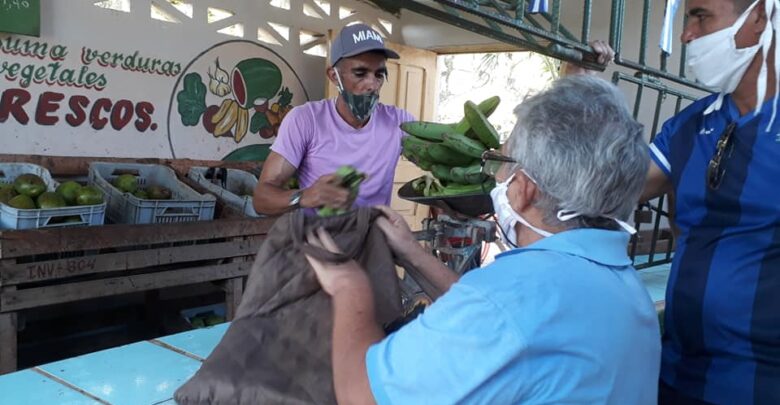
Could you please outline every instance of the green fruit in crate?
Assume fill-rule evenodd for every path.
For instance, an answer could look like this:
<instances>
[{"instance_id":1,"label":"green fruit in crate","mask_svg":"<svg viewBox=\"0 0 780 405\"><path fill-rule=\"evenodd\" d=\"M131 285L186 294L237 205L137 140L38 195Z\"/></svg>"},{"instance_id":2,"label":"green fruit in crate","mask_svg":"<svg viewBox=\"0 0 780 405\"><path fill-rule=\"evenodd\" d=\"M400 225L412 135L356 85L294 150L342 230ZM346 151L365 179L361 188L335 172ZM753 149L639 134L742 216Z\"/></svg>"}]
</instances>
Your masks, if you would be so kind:
<instances>
[{"instance_id":1,"label":"green fruit in crate","mask_svg":"<svg viewBox=\"0 0 780 405\"><path fill-rule=\"evenodd\" d=\"M55 192L44 192L37 198L36 202L37 207L41 209L45 209L60 208L65 207L67 204L64 198L59 194Z\"/></svg>"},{"instance_id":2,"label":"green fruit in crate","mask_svg":"<svg viewBox=\"0 0 780 405\"><path fill-rule=\"evenodd\" d=\"M25 195L31 198L35 198L45 192L47 188L46 184L42 178L34 174L28 173L18 176L14 181L14 188L16 192L22 195Z\"/></svg>"},{"instance_id":3,"label":"green fruit in crate","mask_svg":"<svg viewBox=\"0 0 780 405\"><path fill-rule=\"evenodd\" d=\"M217 315L210 315L206 317L204 321L206 326L212 326L223 323L225 322L225 318Z\"/></svg>"},{"instance_id":4,"label":"green fruit in crate","mask_svg":"<svg viewBox=\"0 0 780 405\"><path fill-rule=\"evenodd\" d=\"M89 185L80 188L77 194L76 202L78 206L94 205L103 204L103 194L101 190L94 186Z\"/></svg>"},{"instance_id":5,"label":"green fruit in crate","mask_svg":"<svg viewBox=\"0 0 780 405\"><path fill-rule=\"evenodd\" d=\"M65 223L79 223L84 222L80 216L67 216L69 217L65 217L63 221Z\"/></svg>"},{"instance_id":6,"label":"green fruit in crate","mask_svg":"<svg viewBox=\"0 0 780 405\"><path fill-rule=\"evenodd\" d=\"M56 193L62 196L67 204L68 205L76 205L76 200L78 192L81 189L82 185L74 181L67 181L59 185L56 190Z\"/></svg>"},{"instance_id":7,"label":"green fruit in crate","mask_svg":"<svg viewBox=\"0 0 780 405\"><path fill-rule=\"evenodd\" d=\"M162 186L154 185L148 187L146 191L148 195L149 199L156 200L167 200L171 199L172 195L170 190Z\"/></svg>"},{"instance_id":8,"label":"green fruit in crate","mask_svg":"<svg viewBox=\"0 0 780 405\"><path fill-rule=\"evenodd\" d=\"M14 190L12 186L8 187L2 188L0 188L0 203L2 203L7 204L11 199L17 195L16 191Z\"/></svg>"},{"instance_id":9,"label":"green fruit in crate","mask_svg":"<svg viewBox=\"0 0 780 405\"><path fill-rule=\"evenodd\" d=\"M149 199L149 195L148 194L145 190L139 189L132 194L136 197L140 199Z\"/></svg>"},{"instance_id":10,"label":"green fruit in crate","mask_svg":"<svg viewBox=\"0 0 780 405\"><path fill-rule=\"evenodd\" d=\"M124 192L131 193L135 192L138 188L138 184L137 177L131 174L123 174L118 176L114 180L113 185L120 190Z\"/></svg>"},{"instance_id":11,"label":"green fruit in crate","mask_svg":"<svg viewBox=\"0 0 780 405\"><path fill-rule=\"evenodd\" d=\"M21 194L14 197L8 201L7 205L17 209L37 209L34 200L30 197L26 195Z\"/></svg>"}]
</instances>

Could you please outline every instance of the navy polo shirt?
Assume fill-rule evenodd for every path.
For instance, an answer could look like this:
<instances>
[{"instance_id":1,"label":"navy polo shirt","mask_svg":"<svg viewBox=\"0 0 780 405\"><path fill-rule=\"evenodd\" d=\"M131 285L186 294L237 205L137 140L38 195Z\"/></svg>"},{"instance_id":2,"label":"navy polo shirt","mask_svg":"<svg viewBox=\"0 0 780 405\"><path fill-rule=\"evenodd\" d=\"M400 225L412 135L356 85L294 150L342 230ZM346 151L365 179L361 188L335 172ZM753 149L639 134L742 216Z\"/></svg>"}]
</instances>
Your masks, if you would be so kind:
<instances>
[{"instance_id":1,"label":"navy polo shirt","mask_svg":"<svg viewBox=\"0 0 780 405\"><path fill-rule=\"evenodd\" d=\"M751 112L741 118L731 98L727 96L721 109L705 116L703 112L717 95L712 95L696 102L666 122L651 146L651 156L672 182L676 193L676 222L681 231L667 289L661 377L663 381L685 394L708 402L730 404L780 404L780 116L767 131L772 111L772 100L763 104L757 114ZM721 162L725 174L718 189L710 189L706 180L708 163L715 153L718 139L730 123L736 123L731 146Z\"/></svg>"}]
</instances>

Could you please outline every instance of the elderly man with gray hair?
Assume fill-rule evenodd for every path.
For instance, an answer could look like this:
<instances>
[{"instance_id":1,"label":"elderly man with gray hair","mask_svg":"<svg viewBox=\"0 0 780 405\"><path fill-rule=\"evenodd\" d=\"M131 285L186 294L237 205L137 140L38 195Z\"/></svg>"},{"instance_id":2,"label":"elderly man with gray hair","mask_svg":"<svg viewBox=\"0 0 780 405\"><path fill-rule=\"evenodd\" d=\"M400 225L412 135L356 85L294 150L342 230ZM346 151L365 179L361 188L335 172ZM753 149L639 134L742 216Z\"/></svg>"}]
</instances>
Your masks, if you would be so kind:
<instances>
[{"instance_id":1,"label":"elderly man with gray hair","mask_svg":"<svg viewBox=\"0 0 780 405\"><path fill-rule=\"evenodd\" d=\"M465 274L461 279L417 244L403 219L387 207L378 222L395 253L415 265L434 284L445 292L420 317L386 337L375 321L371 288L364 272L354 262L331 264L309 258L323 289L333 296L334 314L333 362L336 393L340 403L416 404L487 403L656 404L660 354L659 327L653 305L626 253L629 238L627 220L642 190L649 162L641 125L632 118L620 91L602 79L581 75L562 78L548 90L524 101L516 110L517 124L501 152L487 153L483 160L485 172L495 176L498 184L491 194L501 229L516 248L497 256L493 263ZM338 247L326 232L308 235L310 243L335 251Z\"/></svg>"}]
</instances>

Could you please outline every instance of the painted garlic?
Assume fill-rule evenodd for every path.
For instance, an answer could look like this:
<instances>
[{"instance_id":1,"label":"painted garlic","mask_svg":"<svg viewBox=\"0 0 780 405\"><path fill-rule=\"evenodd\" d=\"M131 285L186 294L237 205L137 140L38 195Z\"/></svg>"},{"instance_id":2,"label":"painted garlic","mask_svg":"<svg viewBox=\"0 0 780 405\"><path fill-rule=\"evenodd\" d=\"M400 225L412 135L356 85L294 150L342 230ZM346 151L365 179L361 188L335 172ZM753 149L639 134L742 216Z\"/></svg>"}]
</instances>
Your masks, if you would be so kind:
<instances>
[{"instance_id":1,"label":"painted garlic","mask_svg":"<svg viewBox=\"0 0 780 405\"><path fill-rule=\"evenodd\" d=\"M216 59L213 71L209 69L208 75L210 79L209 84L209 90L215 95L219 97L223 97L232 92L229 83L229 76L227 72L220 67L218 59Z\"/></svg>"}]
</instances>

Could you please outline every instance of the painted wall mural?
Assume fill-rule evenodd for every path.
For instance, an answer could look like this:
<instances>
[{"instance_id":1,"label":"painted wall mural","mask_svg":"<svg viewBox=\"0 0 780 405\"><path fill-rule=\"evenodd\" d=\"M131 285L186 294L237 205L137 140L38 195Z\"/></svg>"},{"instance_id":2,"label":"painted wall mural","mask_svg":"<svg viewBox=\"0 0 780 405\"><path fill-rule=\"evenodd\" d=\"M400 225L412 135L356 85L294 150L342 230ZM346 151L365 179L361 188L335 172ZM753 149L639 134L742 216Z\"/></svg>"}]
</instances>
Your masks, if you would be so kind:
<instances>
[{"instance_id":1,"label":"painted wall mural","mask_svg":"<svg viewBox=\"0 0 780 405\"><path fill-rule=\"evenodd\" d=\"M169 139L174 156L186 156L192 158L206 158L216 152L232 159L251 159L253 154L263 153L257 144L268 144L277 133L282 119L294 106L307 102L309 98L299 77L289 64L271 49L252 41L234 40L217 44L197 56L182 72L171 96L168 119Z\"/></svg>"},{"instance_id":2,"label":"painted wall mural","mask_svg":"<svg viewBox=\"0 0 780 405\"><path fill-rule=\"evenodd\" d=\"M197 0L40 0L41 30L39 37L0 33L0 153L80 156L182 158L214 160L242 160L264 158L278 131L280 123L292 107L323 96L326 84L324 55L328 30L337 30L346 24L359 21L377 26L391 39L399 40L398 19L358 0L249 1Z\"/></svg>"}]
</instances>

